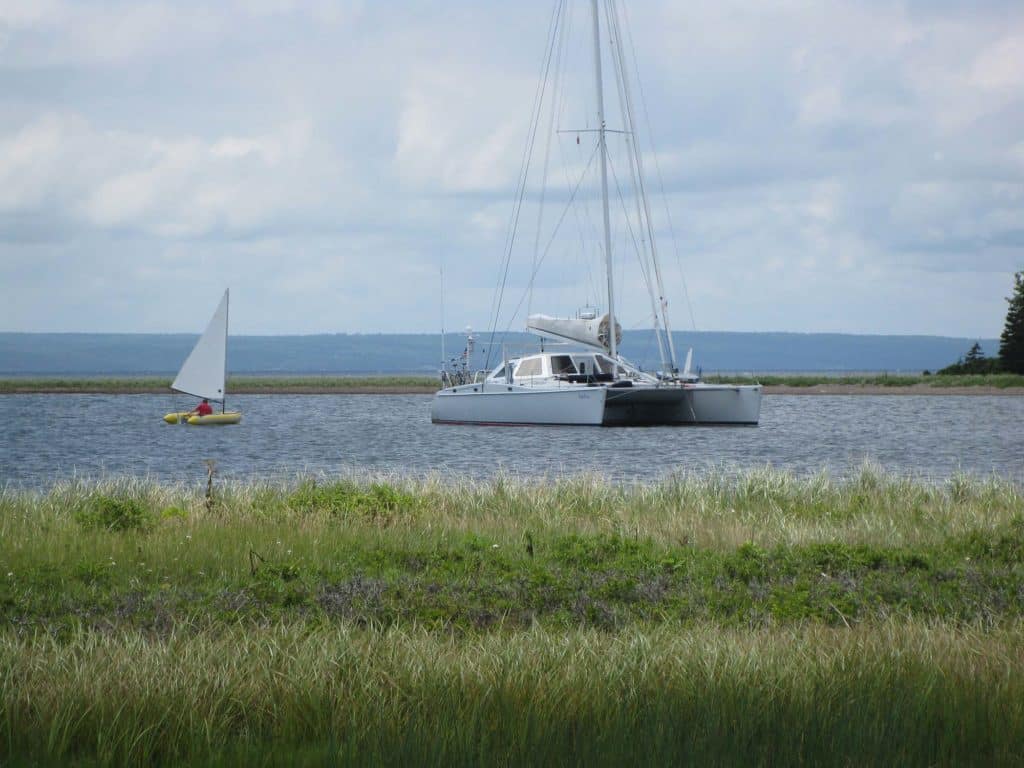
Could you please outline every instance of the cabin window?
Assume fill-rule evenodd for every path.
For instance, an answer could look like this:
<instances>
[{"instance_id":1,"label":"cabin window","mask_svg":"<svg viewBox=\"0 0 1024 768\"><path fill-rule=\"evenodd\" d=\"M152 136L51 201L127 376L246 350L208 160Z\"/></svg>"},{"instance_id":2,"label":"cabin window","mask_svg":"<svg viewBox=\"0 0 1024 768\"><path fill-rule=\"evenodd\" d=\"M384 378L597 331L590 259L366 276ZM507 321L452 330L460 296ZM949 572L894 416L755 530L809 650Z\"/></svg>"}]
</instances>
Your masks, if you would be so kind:
<instances>
[{"instance_id":1,"label":"cabin window","mask_svg":"<svg viewBox=\"0 0 1024 768\"><path fill-rule=\"evenodd\" d=\"M520 363L516 371L516 377L536 376L540 375L542 371L541 366L542 359L538 357L534 357L525 360Z\"/></svg>"},{"instance_id":2,"label":"cabin window","mask_svg":"<svg viewBox=\"0 0 1024 768\"><path fill-rule=\"evenodd\" d=\"M596 370L601 373L612 373L612 364L610 360L604 357L596 356L594 359Z\"/></svg>"},{"instance_id":3,"label":"cabin window","mask_svg":"<svg viewBox=\"0 0 1024 768\"><path fill-rule=\"evenodd\" d=\"M595 363L594 356L587 356L574 356L573 360L580 375L594 374L602 371Z\"/></svg>"},{"instance_id":4,"label":"cabin window","mask_svg":"<svg viewBox=\"0 0 1024 768\"><path fill-rule=\"evenodd\" d=\"M490 378L498 380L504 380L506 377L506 372L507 366L503 366L493 373Z\"/></svg>"},{"instance_id":5,"label":"cabin window","mask_svg":"<svg viewBox=\"0 0 1024 768\"><path fill-rule=\"evenodd\" d=\"M576 374L576 369L570 356L566 355L554 355L551 357L552 375L569 374Z\"/></svg>"}]
</instances>

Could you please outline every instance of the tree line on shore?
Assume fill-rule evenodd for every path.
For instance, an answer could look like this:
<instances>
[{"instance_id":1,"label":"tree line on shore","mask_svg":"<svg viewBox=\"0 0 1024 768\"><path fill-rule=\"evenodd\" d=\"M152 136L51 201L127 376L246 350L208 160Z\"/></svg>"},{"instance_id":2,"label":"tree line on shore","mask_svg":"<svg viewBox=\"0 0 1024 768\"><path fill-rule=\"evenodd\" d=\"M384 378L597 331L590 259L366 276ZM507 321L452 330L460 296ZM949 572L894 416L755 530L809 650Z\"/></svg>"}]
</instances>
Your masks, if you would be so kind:
<instances>
[{"instance_id":1,"label":"tree line on shore","mask_svg":"<svg viewBox=\"0 0 1024 768\"><path fill-rule=\"evenodd\" d=\"M964 357L960 358L957 362L940 370L938 374L982 374L1002 372L1024 374L1024 272L1017 272L1014 276L1014 294L1006 299L1009 305L1001 337L998 356L991 358L986 357L979 342L975 342Z\"/></svg>"}]
</instances>

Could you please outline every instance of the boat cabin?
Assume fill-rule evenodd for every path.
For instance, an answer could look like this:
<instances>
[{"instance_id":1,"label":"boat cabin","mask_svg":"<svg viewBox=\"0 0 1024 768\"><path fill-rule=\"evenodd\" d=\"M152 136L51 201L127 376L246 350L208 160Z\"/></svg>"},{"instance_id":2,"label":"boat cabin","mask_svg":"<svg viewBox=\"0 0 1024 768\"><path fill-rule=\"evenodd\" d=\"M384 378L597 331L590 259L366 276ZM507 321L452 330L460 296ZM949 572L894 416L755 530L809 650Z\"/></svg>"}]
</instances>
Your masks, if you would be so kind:
<instances>
[{"instance_id":1,"label":"boat cabin","mask_svg":"<svg viewBox=\"0 0 1024 768\"><path fill-rule=\"evenodd\" d=\"M540 353L513 359L498 365L487 377L487 382L498 383L511 383L523 385L538 384L548 384L555 381L582 384L594 384L602 382L612 382L618 378L629 377L634 373L621 364L617 366L612 359L603 354L590 352L558 352L554 353Z\"/></svg>"}]
</instances>

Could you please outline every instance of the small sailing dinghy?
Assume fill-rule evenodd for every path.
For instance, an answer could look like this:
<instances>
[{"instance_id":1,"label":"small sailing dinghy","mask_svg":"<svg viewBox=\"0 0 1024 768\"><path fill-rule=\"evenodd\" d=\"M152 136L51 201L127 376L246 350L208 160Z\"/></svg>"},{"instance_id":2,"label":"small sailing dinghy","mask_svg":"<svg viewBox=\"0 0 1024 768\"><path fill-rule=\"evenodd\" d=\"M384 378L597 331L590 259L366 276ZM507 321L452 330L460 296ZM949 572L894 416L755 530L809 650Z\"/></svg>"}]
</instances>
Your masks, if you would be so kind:
<instances>
[{"instance_id":1,"label":"small sailing dinghy","mask_svg":"<svg viewBox=\"0 0 1024 768\"><path fill-rule=\"evenodd\" d=\"M213 425L236 424L241 421L241 413L236 411L229 412L225 411L226 347L227 339L229 291L226 290L206 329L185 361L171 385L172 390L222 404L222 412L205 415L198 415L191 411L167 413L163 419L168 423L186 423L192 425Z\"/></svg>"}]
</instances>

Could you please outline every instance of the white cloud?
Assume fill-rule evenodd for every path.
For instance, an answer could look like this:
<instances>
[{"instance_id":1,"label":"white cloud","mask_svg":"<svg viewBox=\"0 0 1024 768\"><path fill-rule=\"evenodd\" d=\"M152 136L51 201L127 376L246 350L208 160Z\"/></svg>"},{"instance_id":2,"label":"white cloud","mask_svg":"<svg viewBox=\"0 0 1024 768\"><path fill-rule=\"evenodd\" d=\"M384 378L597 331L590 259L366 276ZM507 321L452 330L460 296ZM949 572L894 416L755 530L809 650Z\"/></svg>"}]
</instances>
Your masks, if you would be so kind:
<instances>
[{"instance_id":1,"label":"white cloud","mask_svg":"<svg viewBox=\"0 0 1024 768\"><path fill-rule=\"evenodd\" d=\"M996 90L1020 89L1024 84L1024 34L1018 33L1004 38L985 48L975 60L971 76L971 81L982 88Z\"/></svg>"},{"instance_id":2,"label":"white cloud","mask_svg":"<svg viewBox=\"0 0 1024 768\"><path fill-rule=\"evenodd\" d=\"M304 164L312 165L310 127L299 122L281 126L274 134L251 137L227 136L207 141L194 137L157 138L142 134L100 130L76 113L45 115L0 141L0 210L28 211L52 209L86 226L101 229L131 229L158 236L195 236L218 230L232 233L268 224L282 206L308 198L296 180Z\"/></svg>"},{"instance_id":3,"label":"white cloud","mask_svg":"<svg viewBox=\"0 0 1024 768\"><path fill-rule=\"evenodd\" d=\"M813 125L819 125L829 123L834 121L842 116L842 100L840 92L837 86L833 84L815 90L807 94L801 99L799 117L800 121Z\"/></svg>"},{"instance_id":4,"label":"white cloud","mask_svg":"<svg viewBox=\"0 0 1024 768\"><path fill-rule=\"evenodd\" d=\"M467 62L456 61L419 68L405 86L397 126L397 143L393 163L397 175L407 183L428 187L432 186L443 192L465 192L508 188L513 185L527 125L524 106L532 90L525 82L493 70L470 73Z\"/></svg>"},{"instance_id":5,"label":"white cloud","mask_svg":"<svg viewBox=\"0 0 1024 768\"><path fill-rule=\"evenodd\" d=\"M86 320L101 330L182 329L161 286L200 273L237 288L240 330L431 330L437 322L432 277L445 261L452 325L485 325L507 228L543 47L550 4L300 2L275 0L208 5L162 2L0 2L0 307L0 328L34 329ZM731 329L878 330L993 335L1000 328L1008 273L1024 266L1024 143L1024 10L1009 6L794 0L775 6L742 2L696 4L665 1L627 6L656 146L644 149L653 192L660 167L699 326ZM541 276L546 312L571 310L601 287L585 264L596 259L598 213L592 176L580 191L580 207L565 219ZM555 127L584 128L594 121L589 40L585 33L566 49L567 104ZM552 227L589 155L591 136L562 135L552 150L546 226ZM534 194L524 210L508 294L524 293L537 220ZM640 319L648 312L645 290L631 270L623 269L623 312ZM674 245L661 242L677 325L684 317ZM615 207L617 262L631 268L631 244ZM668 216L657 198L652 203L660 235L668 236ZM628 167L615 146L615 173ZM961 299L957 275L971 288ZM246 319L245 301L261 308ZM580 15L573 29L590 32Z\"/></svg>"}]
</instances>

